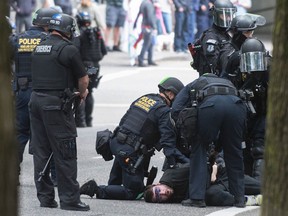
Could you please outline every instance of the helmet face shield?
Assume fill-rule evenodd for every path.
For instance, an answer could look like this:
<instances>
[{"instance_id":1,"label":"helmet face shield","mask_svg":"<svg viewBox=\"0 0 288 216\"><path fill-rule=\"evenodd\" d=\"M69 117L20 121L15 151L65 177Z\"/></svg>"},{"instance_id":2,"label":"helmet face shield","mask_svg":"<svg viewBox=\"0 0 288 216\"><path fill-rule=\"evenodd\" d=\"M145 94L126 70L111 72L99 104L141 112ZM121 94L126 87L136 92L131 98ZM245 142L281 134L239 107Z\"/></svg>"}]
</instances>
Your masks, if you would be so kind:
<instances>
[{"instance_id":1,"label":"helmet face shield","mask_svg":"<svg viewBox=\"0 0 288 216\"><path fill-rule=\"evenodd\" d=\"M266 53L264 52L246 52L248 53L243 53L241 54L240 63L240 68L241 72L247 72L262 71L266 71L267 69L267 62Z\"/></svg>"},{"instance_id":2,"label":"helmet face shield","mask_svg":"<svg viewBox=\"0 0 288 216\"><path fill-rule=\"evenodd\" d=\"M213 20L214 18L214 24L220 27L224 27L226 28L230 26L231 22L235 15L236 9L237 8L215 8L214 11Z\"/></svg>"}]
</instances>

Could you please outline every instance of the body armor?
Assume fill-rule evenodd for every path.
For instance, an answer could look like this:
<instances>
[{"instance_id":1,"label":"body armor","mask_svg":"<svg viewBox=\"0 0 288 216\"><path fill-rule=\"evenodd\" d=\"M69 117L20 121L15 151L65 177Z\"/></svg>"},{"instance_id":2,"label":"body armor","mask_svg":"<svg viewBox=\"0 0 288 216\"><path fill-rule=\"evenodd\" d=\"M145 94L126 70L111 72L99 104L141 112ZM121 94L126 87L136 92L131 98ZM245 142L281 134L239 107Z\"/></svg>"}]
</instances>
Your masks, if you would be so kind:
<instances>
[{"instance_id":1,"label":"body armor","mask_svg":"<svg viewBox=\"0 0 288 216\"><path fill-rule=\"evenodd\" d=\"M15 60L15 75L17 78L22 77L26 77L31 80L31 55L35 47L46 37L46 33L43 32L43 29L39 30L33 30L35 29L24 32L17 37L17 44Z\"/></svg>"},{"instance_id":2,"label":"body armor","mask_svg":"<svg viewBox=\"0 0 288 216\"><path fill-rule=\"evenodd\" d=\"M74 86L73 82L70 78L69 73L69 69L59 61L59 55L65 46L70 45L70 42L64 40L58 41L54 44L52 44L56 42L50 40L46 40L40 45L35 48L33 55L33 63L32 65L33 71L37 70L37 73L33 73L33 83L32 88L38 90L40 89L45 90L63 90L66 88L72 89ZM56 63L54 62L57 58Z\"/></svg>"},{"instance_id":3,"label":"body armor","mask_svg":"<svg viewBox=\"0 0 288 216\"><path fill-rule=\"evenodd\" d=\"M131 132L136 135L142 137L142 142L147 145L152 146L159 141L160 137L160 133L157 127L157 123L155 119L153 119L153 113L160 107L166 106L166 105L157 94L150 94L142 97L138 99L132 104L130 108L124 116L121 121L120 126L123 130L127 130L128 133Z\"/></svg>"}]
</instances>

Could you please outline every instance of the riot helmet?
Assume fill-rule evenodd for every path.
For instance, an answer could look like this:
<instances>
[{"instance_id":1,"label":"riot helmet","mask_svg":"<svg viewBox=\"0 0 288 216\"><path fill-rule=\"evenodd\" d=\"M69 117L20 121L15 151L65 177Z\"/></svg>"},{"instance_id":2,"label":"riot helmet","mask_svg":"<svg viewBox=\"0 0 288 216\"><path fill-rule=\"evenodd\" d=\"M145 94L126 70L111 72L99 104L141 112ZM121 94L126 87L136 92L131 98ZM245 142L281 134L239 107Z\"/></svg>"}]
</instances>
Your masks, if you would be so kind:
<instances>
[{"instance_id":1,"label":"riot helmet","mask_svg":"<svg viewBox=\"0 0 288 216\"><path fill-rule=\"evenodd\" d=\"M76 20L79 27L86 26L90 26L91 22L91 18L88 12L84 11L85 12L79 12L76 16Z\"/></svg>"},{"instance_id":2,"label":"riot helmet","mask_svg":"<svg viewBox=\"0 0 288 216\"><path fill-rule=\"evenodd\" d=\"M33 25L42 26L48 26L53 15L61 12L54 8L40 8L33 14L32 23Z\"/></svg>"},{"instance_id":3,"label":"riot helmet","mask_svg":"<svg viewBox=\"0 0 288 216\"><path fill-rule=\"evenodd\" d=\"M229 27L232 20L237 10L235 6L228 0L216 0L214 4L211 9L213 17L213 22L216 26L225 28Z\"/></svg>"},{"instance_id":4,"label":"riot helmet","mask_svg":"<svg viewBox=\"0 0 288 216\"><path fill-rule=\"evenodd\" d=\"M259 40L254 38L250 38L245 41L242 45L240 51L240 68L241 72L246 72L250 73L251 72L262 71L266 71L267 69L267 53L264 44Z\"/></svg>"},{"instance_id":5,"label":"riot helmet","mask_svg":"<svg viewBox=\"0 0 288 216\"><path fill-rule=\"evenodd\" d=\"M263 16L254 14L252 14L246 13L248 14L240 15L234 17L229 28L229 30L233 30L231 31L236 32L241 31L239 32L251 31L255 29L259 26L263 26L266 22L266 20Z\"/></svg>"},{"instance_id":6,"label":"riot helmet","mask_svg":"<svg viewBox=\"0 0 288 216\"><path fill-rule=\"evenodd\" d=\"M160 92L164 92L165 90L172 91L175 95L176 96L184 86L182 82L178 79L174 77L166 77L168 78L164 78L158 85L159 90Z\"/></svg>"},{"instance_id":7,"label":"riot helmet","mask_svg":"<svg viewBox=\"0 0 288 216\"><path fill-rule=\"evenodd\" d=\"M51 32L51 30L55 30L61 34L61 35L66 37L70 40L77 28L77 25L75 20L73 17L66 14L62 14L58 13L59 14L54 14L51 19L48 28Z\"/></svg>"}]
</instances>

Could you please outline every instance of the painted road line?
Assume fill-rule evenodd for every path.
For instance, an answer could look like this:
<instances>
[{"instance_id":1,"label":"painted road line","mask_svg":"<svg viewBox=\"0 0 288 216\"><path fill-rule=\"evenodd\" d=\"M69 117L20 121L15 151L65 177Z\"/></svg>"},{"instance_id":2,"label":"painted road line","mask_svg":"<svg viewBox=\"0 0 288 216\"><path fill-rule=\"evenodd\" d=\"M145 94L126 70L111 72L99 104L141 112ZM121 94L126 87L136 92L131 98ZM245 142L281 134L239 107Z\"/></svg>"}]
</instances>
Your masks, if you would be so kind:
<instances>
[{"instance_id":1,"label":"painted road line","mask_svg":"<svg viewBox=\"0 0 288 216\"><path fill-rule=\"evenodd\" d=\"M241 213L252 210L253 210L261 207L258 206L247 206L244 208L239 208L233 207L221 210L211 213L205 216L234 216L240 213Z\"/></svg>"}]
</instances>

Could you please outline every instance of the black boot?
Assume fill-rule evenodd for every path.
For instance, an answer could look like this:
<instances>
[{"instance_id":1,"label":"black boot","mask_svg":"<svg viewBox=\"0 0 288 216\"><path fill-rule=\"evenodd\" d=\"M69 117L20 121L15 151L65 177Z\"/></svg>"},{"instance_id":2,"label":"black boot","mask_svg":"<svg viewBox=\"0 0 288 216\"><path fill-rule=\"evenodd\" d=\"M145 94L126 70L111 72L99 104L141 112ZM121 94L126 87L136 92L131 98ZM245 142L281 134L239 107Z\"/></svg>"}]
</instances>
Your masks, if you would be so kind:
<instances>
[{"instance_id":1,"label":"black boot","mask_svg":"<svg viewBox=\"0 0 288 216\"><path fill-rule=\"evenodd\" d=\"M256 159L253 164L253 170L252 177L258 180L261 180L263 170L264 164L264 159Z\"/></svg>"},{"instance_id":2,"label":"black boot","mask_svg":"<svg viewBox=\"0 0 288 216\"><path fill-rule=\"evenodd\" d=\"M90 196L91 198L95 195L93 194L97 194L98 190L98 186L96 182L94 181L96 180L91 180L87 182L80 187L80 195L83 194Z\"/></svg>"}]
</instances>

